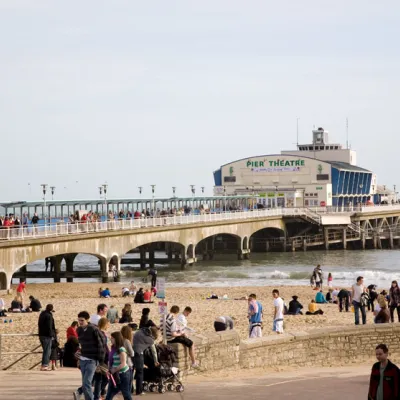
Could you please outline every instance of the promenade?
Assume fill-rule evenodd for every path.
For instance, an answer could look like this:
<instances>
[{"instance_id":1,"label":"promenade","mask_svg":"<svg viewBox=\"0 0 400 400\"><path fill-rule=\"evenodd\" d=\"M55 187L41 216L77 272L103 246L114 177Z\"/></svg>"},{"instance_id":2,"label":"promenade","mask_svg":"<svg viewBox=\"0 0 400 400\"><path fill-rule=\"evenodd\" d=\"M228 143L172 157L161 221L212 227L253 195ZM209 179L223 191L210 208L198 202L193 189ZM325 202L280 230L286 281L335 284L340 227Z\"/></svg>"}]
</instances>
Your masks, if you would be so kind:
<instances>
[{"instance_id":1,"label":"promenade","mask_svg":"<svg viewBox=\"0 0 400 400\"><path fill-rule=\"evenodd\" d=\"M206 400L217 399L224 399L241 400L251 395L252 400L263 400L267 398L272 398L292 400L308 400L314 398L322 398L326 400L336 400L341 397L347 400L364 400L367 396L370 369L370 365L356 366L351 367L302 369L283 372L272 372L241 370L227 373L221 371L213 376L203 376L189 377L185 385L185 391L180 394L175 392L162 395L164 399L172 399L197 400L201 398ZM72 393L80 383L80 376L79 371L66 369L46 373L34 371L0 372L0 399L24 400L28 398L32 400L56 399L65 400L72 399ZM148 393L145 397L149 399L159 399L161 394Z\"/></svg>"}]
</instances>

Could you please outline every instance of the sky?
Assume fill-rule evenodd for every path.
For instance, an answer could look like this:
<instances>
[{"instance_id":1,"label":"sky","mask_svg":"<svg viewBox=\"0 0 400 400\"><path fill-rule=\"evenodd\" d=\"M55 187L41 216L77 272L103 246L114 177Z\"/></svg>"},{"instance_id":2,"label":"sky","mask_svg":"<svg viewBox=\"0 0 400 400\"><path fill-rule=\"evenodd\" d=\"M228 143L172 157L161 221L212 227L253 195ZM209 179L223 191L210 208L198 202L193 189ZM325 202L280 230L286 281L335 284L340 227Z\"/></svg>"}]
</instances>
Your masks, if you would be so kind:
<instances>
[{"instance_id":1,"label":"sky","mask_svg":"<svg viewBox=\"0 0 400 400\"><path fill-rule=\"evenodd\" d=\"M36 200L41 198L41 183L56 186L55 199L99 199L98 185L108 182L108 198L139 198L138 186L143 186L143 196L151 197L151 184L156 184L156 197L172 196L172 186L177 186L177 196L189 196L191 183L195 185L197 194L203 185L207 194L212 194L214 170L231 161L251 156L277 153L295 148L297 117L299 121L300 142L310 143L313 126L327 128L332 142L346 143L346 117L349 122L349 136L352 149L357 151L358 164L378 174L378 184L400 185L397 163L400 143L397 121L400 87L400 56L398 40L400 36L400 1L367 2L358 0L207 1L150 1L0 0L0 131L2 147L2 175L0 179L0 201Z\"/></svg>"}]
</instances>

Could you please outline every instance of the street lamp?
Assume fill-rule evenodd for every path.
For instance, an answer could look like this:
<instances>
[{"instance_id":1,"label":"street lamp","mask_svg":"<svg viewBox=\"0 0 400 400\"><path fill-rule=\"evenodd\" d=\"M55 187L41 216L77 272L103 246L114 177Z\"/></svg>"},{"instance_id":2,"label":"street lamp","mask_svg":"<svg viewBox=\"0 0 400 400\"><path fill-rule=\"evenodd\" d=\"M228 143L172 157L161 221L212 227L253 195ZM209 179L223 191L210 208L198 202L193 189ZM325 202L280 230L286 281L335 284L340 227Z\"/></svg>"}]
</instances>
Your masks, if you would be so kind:
<instances>
[{"instance_id":1,"label":"street lamp","mask_svg":"<svg viewBox=\"0 0 400 400\"><path fill-rule=\"evenodd\" d=\"M109 184L106 183L102 184L102 185L104 196L104 202L106 213L106 219L107 217L107 212L108 214L107 205L107 193L108 185Z\"/></svg>"},{"instance_id":2,"label":"street lamp","mask_svg":"<svg viewBox=\"0 0 400 400\"><path fill-rule=\"evenodd\" d=\"M224 210L226 213L226 186L223 186L224 203Z\"/></svg>"},{"instance_id":3,"label":"street lamp","mask_svg":"<svg viewBox=\"0 0 400 400\"><path fill-rule=\"evenodd\" d=\"M46 194L48 185L46 184L41 184L43 195L44 206L43 207L44 221L45 229L46 231Z\"/></svg>"},{"instance_id":4,"label":"street lamp","mask_svg":"<svg viewBox=\"0 0 400 400\"><path fill-rule=\"evenodd\" d=\"M195 190L195 185L190 185L191 189L192 197L192 208L194 208L194 204Z\"/></svg>"},{"instance_id":5,"label":"street lamp","mask_svg":"<svg viewBox=\"0 0 400 400\"><path fill-rule=\"evenodd\" d=\"M202 194L204 194L205 187L203 185L201 188Z\"/></svg>"},{"instance_id":6,"label":"street lamp","mask_svg":"<svg viewBox=\"0 0 400 400\"><path fill-rule=\"evenodd\" d=\"M174 199L175 197L176 189L177 188L173 186L172 188L173 194Z\"/></svg>"},{"instance_id":7,"label":"street lamp","mask_svg":"<svg viewBox=\"0 0 400 400\"><path fill-rule=\"evenodd\" d=\"M56 187L54 186L52 186L50 187L52 196L52 200L54 200L54 195Z\"/></svg>"},{"instance_id":8,"label":"street lamp","mask_svg":"<svg viewBox=\"0 0 400 400\"><path fill-rule=\"evenodd\" d=\"M154 200L155 194L155 189L156 185L154 184L152 185L150 185L152 190L152 205L153 217L155 213L155 204Z\"/></svg>"}]
</instances>

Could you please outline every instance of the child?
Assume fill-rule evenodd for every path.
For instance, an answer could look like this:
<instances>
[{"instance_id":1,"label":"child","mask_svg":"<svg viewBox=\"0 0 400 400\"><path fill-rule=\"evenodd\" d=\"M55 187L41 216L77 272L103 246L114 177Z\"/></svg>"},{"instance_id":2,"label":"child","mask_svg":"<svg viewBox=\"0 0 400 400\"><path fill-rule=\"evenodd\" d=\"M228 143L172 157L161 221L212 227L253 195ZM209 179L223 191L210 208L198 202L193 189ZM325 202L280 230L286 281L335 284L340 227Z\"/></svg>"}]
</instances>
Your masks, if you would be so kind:
<instances>
[{"instance_id":1,"label":"child","mask_svg":"<svg viewBox=\"0 0 400 400\"><path fill-rule=\"evenodd\" d=\"M328 281L327 279L328 283L328 287L332 288L333 286L333 278L331 273L329 273L328 276Z\"/></svg>"},{"instance_id":2,"label":"child","mask_svg":"<svg viewBox=\"0 0 400 400\"><path fill-rule=\"evenodd\" d=\"M59 332L56 328L56 335L53 340L52 342L52 346L50 358L51 362L51 369L53 370L57 370L56 364L58 359L60 359L59 356L61 349L60 349L58 340L57 336Z\"/></svg>"}]
</instances>

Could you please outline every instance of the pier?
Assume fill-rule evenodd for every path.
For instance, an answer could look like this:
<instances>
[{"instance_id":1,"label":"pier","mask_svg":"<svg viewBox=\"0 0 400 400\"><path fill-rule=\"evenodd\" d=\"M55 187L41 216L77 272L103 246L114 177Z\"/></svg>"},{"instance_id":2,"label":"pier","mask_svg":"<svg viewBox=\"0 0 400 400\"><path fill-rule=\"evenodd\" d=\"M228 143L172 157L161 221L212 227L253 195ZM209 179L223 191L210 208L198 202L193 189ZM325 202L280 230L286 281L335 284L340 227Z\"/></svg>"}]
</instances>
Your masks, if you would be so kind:
<instances>
[{"instance_id":1,"label":"pier","mask_svg":"<svg viewBox=\"0 0 400 400\"><path fill-rule=\"evenodd\" d=\"M312 209L306 208L278 208L267 210L228 212L154 218L128 219L70 224L62 222L34 227L3 229L0 244L0 289L9 289L12 277L23 279L36 278L50 278L59 283L63 278L72 283L74 278L98 277L104 282L120 279L121 264L139 265L141 269L158 264L175 263L183 269L194 263L217 258L225 259L229 253L240 259L250 258L251 252L286 251L305 251L309 249L394 248L400 244L400 205L360 207L356 210L335 211L325 208ZM98 259L99 271L74 271L74 261L77 254L90 254ZM50 272L30 271L27 266L31 263L49 257L52 261L53 267ZM66 266L64 272L60 269L64 261Z\"/></svg>"}]
</instances>

